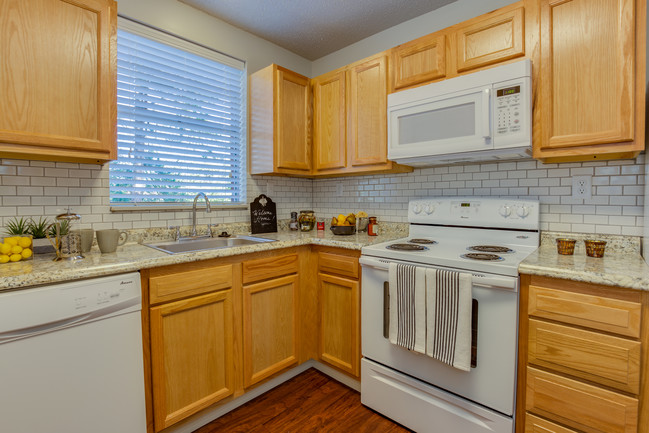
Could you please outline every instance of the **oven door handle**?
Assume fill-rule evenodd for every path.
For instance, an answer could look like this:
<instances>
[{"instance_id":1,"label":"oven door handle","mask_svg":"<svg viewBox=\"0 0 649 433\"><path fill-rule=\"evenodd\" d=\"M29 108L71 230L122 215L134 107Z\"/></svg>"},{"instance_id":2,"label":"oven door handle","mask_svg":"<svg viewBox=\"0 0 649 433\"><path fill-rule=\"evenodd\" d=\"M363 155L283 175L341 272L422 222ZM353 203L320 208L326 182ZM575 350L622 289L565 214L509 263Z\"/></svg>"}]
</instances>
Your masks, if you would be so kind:
<instances>
[{"instance_id":1,"label":"oven door handle","mask_svg":"<svg viewBox=\"0 0 649 433\"><path fill-rule=\"evenodd\" d=\"M518 277L512 277L489 274L491 275L486 275L474 272L458 270L460 272L473 273L472 285L475 287L480 287L484 288L510 291L517 292L519 287L519 281ZM388 260L370 256L365 256L361 255L359 261L362 267L367 267L386 272L388 272L390 262L412 264L395 260ZM425 267L435 267L433 266L422 266Z\"/></svg>"}]
</instances>

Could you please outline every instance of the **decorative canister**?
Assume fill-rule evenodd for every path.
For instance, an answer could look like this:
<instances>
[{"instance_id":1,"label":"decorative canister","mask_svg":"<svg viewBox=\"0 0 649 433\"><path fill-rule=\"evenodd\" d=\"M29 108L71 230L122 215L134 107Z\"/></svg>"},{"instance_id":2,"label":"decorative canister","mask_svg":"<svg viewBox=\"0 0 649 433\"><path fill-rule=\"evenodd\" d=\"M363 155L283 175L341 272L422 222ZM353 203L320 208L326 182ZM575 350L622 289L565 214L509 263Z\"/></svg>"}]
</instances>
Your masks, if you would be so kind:
<instances>
[{"instance_id":1,"label":"decorative canister","mask_svg":"<svg viewBox=\"0 0 649 433\"><path fill-rule=\"evenodd\" d=\"M562 255L573 255L576 241L575 239L563 238L559 238L556 240L557 244L558 253Z\"/></svg>"},{"instance_id":2,"label":"decorative canister","mask_svg":"<svg viewBox=\"0 0 649 433\"><path fill-rule=\"evenodd\" d=\"M300 230L304 232L313 230L316 220L315 215L313 210L301 210L298 220Z\"/></svg>"},{"instance_id":3,"label":"decorative canister","mask_svg":"<svg viewBox=\"0 0 649 433\"><path fill-rule=\"evenodd\" d=\"M586 251L587 256L599 258L603 257L605 251L606 241L590 240L584 240Z\"/></svg>"}]
</instances>

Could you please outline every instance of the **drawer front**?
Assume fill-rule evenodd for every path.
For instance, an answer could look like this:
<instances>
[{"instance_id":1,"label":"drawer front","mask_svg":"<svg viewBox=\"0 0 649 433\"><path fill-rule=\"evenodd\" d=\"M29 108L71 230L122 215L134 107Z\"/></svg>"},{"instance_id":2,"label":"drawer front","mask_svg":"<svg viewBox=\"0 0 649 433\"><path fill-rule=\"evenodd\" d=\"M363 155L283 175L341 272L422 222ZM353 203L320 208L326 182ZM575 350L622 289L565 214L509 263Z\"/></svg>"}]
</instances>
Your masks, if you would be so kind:
<instances>
[{"instance_id":1,"label":"drawer front","mask_svg":"<svg viewBox=\"0 0 649 433\"><path fill-rule=\"evenodd\" d=\"M590 432L613 433L637 433L638 400L633 398L567 378L528 367L527 376L526 410L535 414L546 417L576 429Z\"/></svg>"},{"instance_id":2,"label":"drawer front","mask_svg":"<svg viewBox=\"0 0 649 433\"><path fill-rule=\"evenodd\" d=\"M349 277L356 279L359 277L359 268L358 259L352 257L320 252L318 256L318 264L320 272L336 274Z\"/></svg>"},{"instance_id":3,"label":"drawer front","mask_svg":"<svg viewBox=\"0 0 649 433\"><path fill-rule=\"evenodd\" d=\"M244 285L264 280L276 278L298 272L299 261L296 253L283 256L244 261L243 264L243 283Z\"/></svg>"},{"instance_id":4,"label":"drawer front","mask_svg":"<svg viewBox=\"0 0 649 433\"><path fill-rule=\"evenodd\" d=\"M541 321L529 319L529 330L528 362L575 376L638 395L639 389L641 343L640 342Z\"/></svg>"},{"instance_id":5,"label":"drawer front","mask_svg":"<svg viewBox=\"0 0 649 433\"><path fill-rule=\"evenodd\" d=\"M529 290L529 304L528 311L529 315L545 318L627 336L638 338L640 333L641 304L617 299L571 292L530 285Z\"/></svg>"},{"instance_id":6,"label":"drawer front","mask_svg":"<svg viewBox=\"0 0 649 433\"><path fill-rule=\"evenodd\" d=\"M219 266L206 268L153 277L149 281L149 288L150 292L149 299L150 304L169 301L186 297L220 290L232 287L232 265Z\"/></svg>"},{"instance_id":7,"label":"drawer front","mask_svg":"<svg viewBox=\"0 0 649 433\"><path fill-rule=\"evenodd\" d=\"M525 433L580 433L575 430L570 429L556 424L541 418L535 416L527 412L525 423Z\"/></svg>"}]
</instances>

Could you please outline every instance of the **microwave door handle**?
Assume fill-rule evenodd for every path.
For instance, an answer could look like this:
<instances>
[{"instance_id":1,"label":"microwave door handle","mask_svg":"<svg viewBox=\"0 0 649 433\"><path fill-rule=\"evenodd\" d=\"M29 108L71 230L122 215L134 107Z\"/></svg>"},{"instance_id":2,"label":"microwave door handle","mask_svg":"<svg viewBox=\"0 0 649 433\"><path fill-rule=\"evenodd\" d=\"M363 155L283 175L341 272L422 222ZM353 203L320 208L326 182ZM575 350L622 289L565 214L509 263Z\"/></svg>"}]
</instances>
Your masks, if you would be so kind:
<instances>
[{"instance_id":1,"label":"microwave door handle","mask_svg":"<svg viewBox=\"0 0 649 433\"><path fill-rule=\"evenodd\" d=\"M491 88L485 88L482 92L482 102L483 106L482 113L482 122L483 138L487 139L491 139L491 123L490 119L491 107Z\"/></svg>"}]
</instances>

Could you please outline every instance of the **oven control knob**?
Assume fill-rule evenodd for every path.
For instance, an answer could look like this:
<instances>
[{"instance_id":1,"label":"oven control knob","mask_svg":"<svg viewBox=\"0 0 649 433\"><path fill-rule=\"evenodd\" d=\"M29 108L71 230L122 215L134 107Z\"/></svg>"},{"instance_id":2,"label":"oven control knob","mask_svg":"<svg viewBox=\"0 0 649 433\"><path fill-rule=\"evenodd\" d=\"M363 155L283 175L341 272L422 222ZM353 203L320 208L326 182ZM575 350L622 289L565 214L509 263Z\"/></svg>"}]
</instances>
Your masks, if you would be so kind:
<instances>
[{"instance_id":1,"label":"oven control knob","mask_svg":"<svg viewBox=\"0 0 649 433\"><path fill-rule=\"evenodd\" d=\"M506 218L511 215L511 210L510 206L504 205L500 207L499 211L500 215Z\"/></svg>"},{"instance_id":2,"label":"oven control knob","mask_svg":"<svg viewBox=\"0 0 649 433\"><path fill-rule=\"evenodd\" d=\"M526 206L521 206L517 208L516 212L519 217L524 218L528 216L529 214L529 208Z\"/></svg>"},{"instance_id":3,"label":"oven control knob","mask_svg":"<svg viewBox=\"0 0 649 433\"><path fill-rule=\"evenodd\" d=\"M435 210L435 206L431 204L429 204L424 207L424 212L429 215L433 213Z\"/></svg>"},{"instance_id":4,"label":"oven control knob","mask_svg":"<svg viewBox=\"0 0 649 433\"><path fill-rule=\"evenodd\" d=\"M413 208L412 210L414 214L418 214L421 213L422 209L420 205L419 204L415 204L414 206L413 204Z\"/></svg>"}]
</instances>

